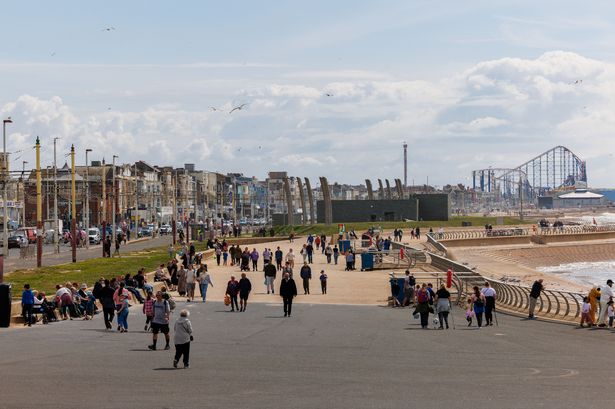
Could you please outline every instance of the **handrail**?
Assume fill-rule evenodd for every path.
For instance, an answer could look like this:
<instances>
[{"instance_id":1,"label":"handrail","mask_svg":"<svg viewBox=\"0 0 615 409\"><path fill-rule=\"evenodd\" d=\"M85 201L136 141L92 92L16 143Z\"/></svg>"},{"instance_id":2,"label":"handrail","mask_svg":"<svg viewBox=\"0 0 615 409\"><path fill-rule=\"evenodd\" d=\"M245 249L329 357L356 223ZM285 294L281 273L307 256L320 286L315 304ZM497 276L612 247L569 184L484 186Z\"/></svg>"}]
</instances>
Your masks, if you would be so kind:
<instances>
[{"instance_id":1,"label":"handrail","mask_svg":"<svg viewBox=\"0 0 615 409\"><path fill-rule=\"evenodd\" d=\"M596 233L605 232L615 232L615 224L604 224L602 225L589 225L529 228L525 227L500 227L492 229L482 229L460 230L437 232L427 233L428 241L439 249L436 244L442 240L502 237L520 237L534 234L539 235L555 235Z\"/></svg>"},{"instance_id":2,"label":"handrail","mask_svg":"<svg viewBox=\"0 0 615 409\"><path fill-rule=\"evenodd\" d=\"M471 268L444 257L430 252L425 252L430 256L432 265L441 269L453 269L454 282L459 281L458 287L462 292L458 297L458 302L469 294L471 286L486 282L496 290L498 308L515 313L527 313L529 308L531 287L507 282L482 276ZM582 302L584 295L577 292L558 290L543 289L537 303L535 315L559 321L576 321L581 315ZM433 242L439 242L436 238L432 236ZM466 290L462 289L465 284Z\"/></svg>"}]
</instances>

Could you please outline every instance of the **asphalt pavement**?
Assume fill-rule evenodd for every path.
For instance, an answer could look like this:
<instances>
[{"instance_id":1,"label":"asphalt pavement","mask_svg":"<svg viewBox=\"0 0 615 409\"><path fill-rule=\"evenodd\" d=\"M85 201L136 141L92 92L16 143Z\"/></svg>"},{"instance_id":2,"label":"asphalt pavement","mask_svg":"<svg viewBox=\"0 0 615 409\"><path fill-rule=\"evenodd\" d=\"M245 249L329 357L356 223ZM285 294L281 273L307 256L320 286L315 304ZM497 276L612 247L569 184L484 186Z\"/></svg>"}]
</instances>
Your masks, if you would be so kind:
<instances>
[{"instance_id":1,"label":"asphalt pavement","mask_svg":"<svg viewBox=\"0 0 615 409\"><path fill-rule=\"evenodd\" d=\"M615 381L611 357L614 334L609 330L592 330L498 315L499 326L480 329L466 327L461 309L454 312L455 330L422 330L407 310L368 306L296 304L291 318L284 318L277 297L272 297L272 304L251 304L245 313L232 313L221 303L179 303L174 316L183 308L190 309L195 339L192 344L190 369L172 369L172 351L148 351L151 335L143 331L144 319L139 306L132 307L129 317L129 333L106 332L100 314L92 321L69 321L0 331L0 367L4 376L0 384L0 407L5 408L198 408L563 408L600 407L612 404L608 389Z\"/></svg>"}]
</instances>

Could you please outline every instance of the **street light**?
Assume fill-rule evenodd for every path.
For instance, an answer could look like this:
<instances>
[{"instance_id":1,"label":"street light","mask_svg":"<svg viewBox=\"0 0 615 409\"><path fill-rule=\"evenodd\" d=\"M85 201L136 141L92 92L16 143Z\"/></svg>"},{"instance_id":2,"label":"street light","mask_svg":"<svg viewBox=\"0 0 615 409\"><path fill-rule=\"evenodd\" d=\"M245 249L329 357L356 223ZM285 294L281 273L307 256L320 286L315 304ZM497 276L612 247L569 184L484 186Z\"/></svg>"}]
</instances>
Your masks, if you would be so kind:
<instances>
[{"instance_id":1,"label":"street light","mask_svg":"<svg viewBox=\"0 0 615 409\"><path fill-rule=\"evenodd\" d=\"M116 191L115 180L116 174L115 159L120 157L116 155L113 155L112 162L112 195L111 193L112 201L112 242L114 246L116 242Z\"/></svg>"},{"instance_id":2,"label":"street light","mask_svg":"<svg viewBox=\"0 0 615 409\"><path fill-rule=\"evenodd\" d=\"M11 117L7 117L9 118L3 120L3 164L2 166L4 183L3 190L3 255L7 258L9 253L8 248L8 238L7 221L8 217L7 212L7 186L9 177L8 168L8 164L6 146L6 123L13 123Z\"/></svg>"},{"instance_id":3,"label":"street light","mask_svg":"<svg viewBox=\"0 0 615 409\"><path fill-rule=\"evenodd\" d=\"M56 141L61 137L54 137L53 141L54 143L54 158L53 162L54 174L54 229L53 227L54 233L54 249L56 253L60 253L59 240L59 232L58 209L58 199L57 192L58 194L57 177L57 173L56 150Z\"/></svg>"},{"instance_id":4,"label":"street light","mask_svg":"<svg viewBox=\"0 0 615 409\"><path fill-rule=\"evenodd\" d=\"M83 216L84 229L88 235L86 239L86 247L89 248L89 170L88 153L93 151L91 149L85 149L85 162L86 166L85 179L85 206L83 206L84 218Z\"/></svg>"},{"instance_id":5,"label":"street light","mask_svg":"<svg viewBox=\"0 0 615 409\"><path fill-rule=\"evenodd\" d=\"M22 161L22 188L23 192L22 211L22 219L23 227L27 226L26 225L26 217L25 204L26 200L25 185L25 165L29 162L25 161Z\"/></svg>"}]
</instances>

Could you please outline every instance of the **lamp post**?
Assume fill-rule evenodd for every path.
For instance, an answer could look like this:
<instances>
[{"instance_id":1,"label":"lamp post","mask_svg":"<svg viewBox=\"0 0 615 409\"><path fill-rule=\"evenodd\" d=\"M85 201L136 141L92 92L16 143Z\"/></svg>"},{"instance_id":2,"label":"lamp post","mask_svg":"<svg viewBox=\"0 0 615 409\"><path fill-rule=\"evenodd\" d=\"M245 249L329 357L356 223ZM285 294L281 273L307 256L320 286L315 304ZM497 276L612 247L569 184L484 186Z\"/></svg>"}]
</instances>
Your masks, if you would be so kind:
<instances>
[{"instance_id":1,"label":"lamp post","mask_svg":"<svg viewBox=\"0 0 615 409\"><path fill-rule=\"evenodd\" d=\"M70 153L71 159L71 202L71 228L72 262L75 263L76 261L76 245L77 239L76 234L76 193L75 170L75 150L74 145L71 145L71 149Z\"/></svg>"},{"instance_id":2,"label":"lamp post","mask_svg":"<svg viewBox=\"0 0 615 409\"><path fill-rule=\"evenodd\" d=\"M8 167L8 163L6 147L6 123L12 123L11 117L7 117L9 118L3 120L3 168L2 166L3 174L3 215L3 253L4 257L8 257L9 252L8 245L8 236L7 221L8 217L7 212L7 187L9 176Z\"/></svg>"},{"instance_id":3,"label":"lamp post","mask_svg":"<svg viewBox=\"0 0 615 409\"><path fill-rule=\"evenodd\" d=\"M54 159L53 163L54 173L54 244L55 252L59 253L60 248L59 245L59 232L58 209L58 197L57 174L56 149L56 141L61 138L55 137L53 141L54 141Z\"/></svg>"},{"instance_id":4,"label":"lamp post","mask_svg":"<svg viewBox=\"0 0 615 409\"><path fill-rule=\"evenodd\" d=\"M134 227L135 227L133 235L133 236L135 240L138 236L138 228L140 220L139 217L139 213L138 192L138 183L137 166L137 162L135 162L134 167L135 190L135 218Z\"/></svg>"},{"instance_id":5,"label":"lamp post","mask_svg":"<svg viewBox=\"0 0 615 409\"><path fill-rule=\"evenodd\" d=\"M113 155L112 162L112 186L111 190L112 204L112 245L115 245L116 241L116 187L115 182L116 174L115 159L119 157L117 155Z\"/></svg>"},{"instance_id":6,"label":"lamp post","mask_svg":"<svg viewBox=\"0 0 615 409\"><path fill-rule=\"evenodd\" d=\"M23 193L22 191L23 196L22 207L22 222L24 228L26 225L26 217L25 204L26 200L25 185L25 165L29 162L25 161L22 161L22 187Z\"/></svg>"},{"instance_id":7,"label":"lamp post","mask_svg":"<svg viewBox=\"0 0 615 409\"><path fill-rule=\"evenodd\" d=\"M42 231L43 227L42 218L42 185L40 163L40 140L38 136L37 136L35 148L36 150L36 204L37 202L36 210L37 224L36 222L37 233L36 237L37 249L37 267L40 268L42 264L42 250L43 240Z\"/></svg>"},{"instance_id":8,"label":"lamp post","mask_svg":"<svg viewBox=\"0 0 615 409\"><path fill-rule=\"evenodd\" d=\"M85 202L83 208L84 217L83 218L84 229L86 232L88 237L86 239L86 246L89 250L89 170L88 153L93 151L91 149L85 149L85 162L86 166L85 179Z\"/></svg>"}]
</instances>

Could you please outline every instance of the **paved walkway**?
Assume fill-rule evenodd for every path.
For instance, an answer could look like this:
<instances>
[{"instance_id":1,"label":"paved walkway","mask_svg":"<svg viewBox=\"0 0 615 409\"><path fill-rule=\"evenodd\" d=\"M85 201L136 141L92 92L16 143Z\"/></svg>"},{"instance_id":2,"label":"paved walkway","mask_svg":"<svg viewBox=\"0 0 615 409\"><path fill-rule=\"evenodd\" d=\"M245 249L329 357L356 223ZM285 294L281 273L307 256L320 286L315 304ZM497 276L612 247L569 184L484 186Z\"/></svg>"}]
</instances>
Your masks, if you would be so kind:
<instances>
[{"instance_id":1,"label":"paved walkway","mask_svg":"<svg viewBox=\"0 0 615 409\"><path fill-rule=\"evenodd\" d=\"M172 351L147 351L151 335L143 332L144 319L138 306L132 309L128 318L129 333L106 332L100 315L92 321L69 321L15 331L0 331L0 366L5 377L0 387L2 408L100 408L297 408L443 408L557 408L606 407L612 399L606 389L615 382L611 360L613 334L607 330L586 330L499 315L499 327L477 330L464 327L461 309L455 311L456 331L421 330L409 311L371 306L295 305L292 318L283 318L281 305L252 304L246 313L228 313L220 303L193 304L189 306L196 339L191 350L191 369L171 369Z\"/></svg>"}]
</instances>

